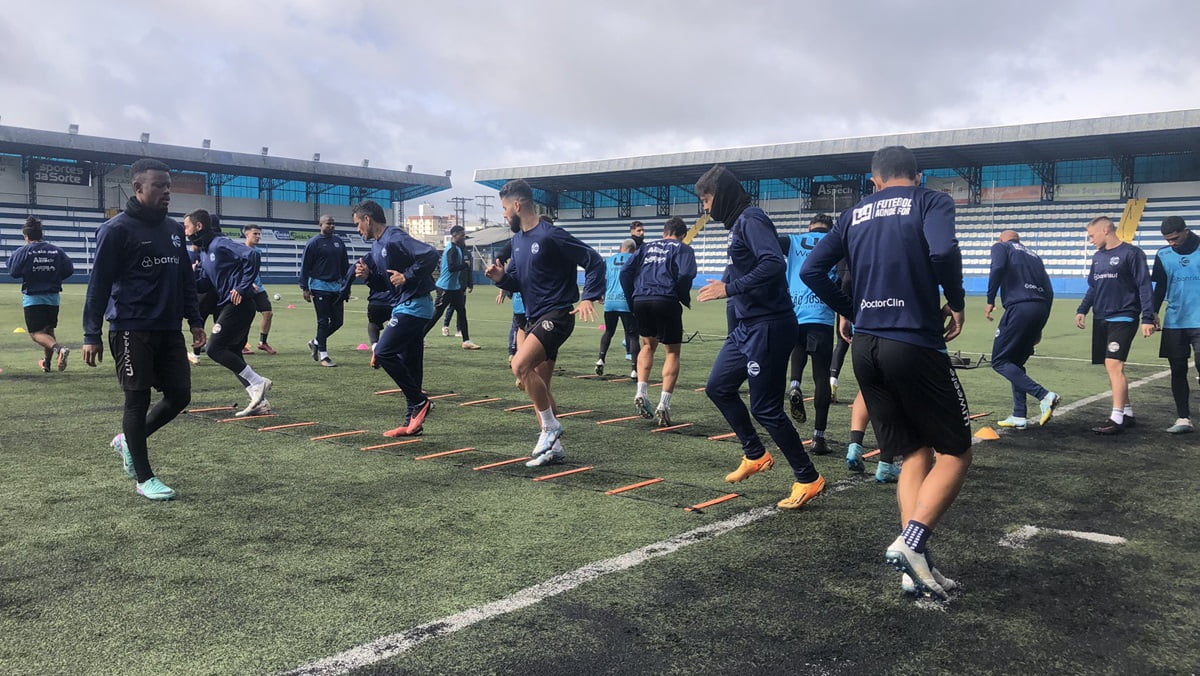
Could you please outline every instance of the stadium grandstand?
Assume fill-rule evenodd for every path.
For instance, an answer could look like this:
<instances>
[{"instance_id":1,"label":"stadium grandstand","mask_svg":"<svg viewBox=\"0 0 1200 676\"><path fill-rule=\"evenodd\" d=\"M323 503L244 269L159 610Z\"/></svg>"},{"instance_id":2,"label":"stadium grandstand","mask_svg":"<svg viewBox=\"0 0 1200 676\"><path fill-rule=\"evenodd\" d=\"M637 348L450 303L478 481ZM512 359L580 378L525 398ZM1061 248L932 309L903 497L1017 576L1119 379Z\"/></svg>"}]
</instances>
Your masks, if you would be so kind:
<instances>
[{"instance_id":1,"label":"stadium grandstand","mask_svg":"<svg viewBox=\"0 0 1200 676\"><path fill-rule=\"evenodd\" d=\"M796 231L818 212L836 214L851 206L872 189L869 177L871 155L880 147L901 144L914 150L923 171L925 186L952 194L957 205L957 226L968 293L985 292L990 248L1001 230L1012 228L1043 257L1059 295L1083 294L1092 249L1087 244L1084 225L1098 214L1120 219L1120 236L1144 249L1152 262L1155 249L1166 245L1157 228L1163 216L1179 215L1192 224L1200 223L1200 109L1011 126L827 140L537 166L477 170L475 182L497 189L512 178L529 181L540 204L557 222L607 256L616 250L633 220L643 221L651 238L668 216L679 215L692 222L702 213L693 183L710 165L723 164L736 173L757 204L770 214L782 232ZM725 231L719 225L706 227L693 242L701 271L697 284L725 267Z\"/></svg>"},{"instance_id":2,"label":"stadium grandstand","mask_svg":"<svg viewBox=\"0 0 1200 676\"><path fill-rule=\"evenodd\" d=\"M330 213L340 225L338 232L353 255L363 255L370 249L355 232L350 217L350 205L369 198L392 208L395 223L403 221L403 202L451 188L450 177L384 169L321 162L319 153L310 160L271 157L264 146L260 155L214 150L206 139L199 148L150 143L148 133L135 141L80 135L74 125L66 134L0 125L0 267L14 249L24 243L20 230L27 216L34 215L43 220L46 239L65 249L75 262L77 274L90 272L96 227L123 208L131 192L129 166L143 156L162 160L172 168L171 214L178 218L199 207L219 215L224 232L238 238L243 225L253 223L262 226L263 279L268 283L295 281L305 241L316 233L319 214ZM0 278L13 282L5 273Z\"/></svg>"}]
</instances>

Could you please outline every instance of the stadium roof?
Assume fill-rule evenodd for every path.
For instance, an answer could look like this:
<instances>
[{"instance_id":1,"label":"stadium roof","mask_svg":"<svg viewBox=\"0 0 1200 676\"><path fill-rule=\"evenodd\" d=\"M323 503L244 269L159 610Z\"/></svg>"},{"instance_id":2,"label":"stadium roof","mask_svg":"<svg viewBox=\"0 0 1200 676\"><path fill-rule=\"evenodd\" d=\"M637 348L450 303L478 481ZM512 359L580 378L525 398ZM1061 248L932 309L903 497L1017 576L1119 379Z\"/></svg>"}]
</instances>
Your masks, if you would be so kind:
<instances>
[{"instance_id":1,"label":"stadium roof","mask_svg":"<svg viewBox=\"0 0 1200 676\"><path fill-rule=\"evenodd\" d=\"M800 142L535 166L476 170L474 179L479 183L497 188L509 179L524 178L536 189L555 192L693 184L706 169L717 163L727 166L741 179L797 178L869 172L870 158L876 149L890 145L905 145L914 151L922 168L955 168L1052 162L1132 155L1139 156L1187 152L1200 153L1200 109L1055 122Z\"/></svg>"},{"instance_id":2,"label":"stadium roof","mask_svg":"<svg viewBox=\"0 0 1200 676\"><path fill-rule=\"evenodd\" d=\"M148 157L161 160L175 170L238 175L399 191L402 199L411 199L451 188L450 177L262 155L100 137L0 125L0 153L107 164L128 165L139 159Z\"/></svg>"}]
</instances>

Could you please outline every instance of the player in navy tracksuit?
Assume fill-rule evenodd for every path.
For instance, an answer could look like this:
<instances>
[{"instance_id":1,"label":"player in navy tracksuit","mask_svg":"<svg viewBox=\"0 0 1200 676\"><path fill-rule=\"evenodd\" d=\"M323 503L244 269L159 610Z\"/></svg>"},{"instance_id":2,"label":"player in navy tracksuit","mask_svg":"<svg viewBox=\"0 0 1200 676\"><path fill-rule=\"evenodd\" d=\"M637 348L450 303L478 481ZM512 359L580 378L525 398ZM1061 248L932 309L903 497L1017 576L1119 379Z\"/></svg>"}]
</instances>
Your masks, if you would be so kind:
<instances>
[{"instance_id":1,"label":"player in navy tracksuit","mask_svg":"<svg viewBox=\"0 0 1200 676\"><path fill-rule=\"evenodd\" d=\"M631 238L623 241L619 251L606 259L606 288L604 300L604 330L601 337L598 359L595 366L596 375L603 375L607 353L619 322L624 332L627 358L631 357L634 347L637 343L637 333L636 322L624 290L621 285L620 274L622 267L632 257L632 253L639 245ZM636 378L636 362L631 377ZM643 227L638 223L638 228Z\"/></svg>"},{"instance_id":2,"label":"player in navy tracksuit","mask_svg":"<svg viewBox=\"0 0 1200 676\"><path fill-rule=\"evenodd\" d=\"M22 303L28 334L34 342L44 349L44 357L41 363L44 372L50 372L52 359L57 363L58 370L66 370L70 349L58 343L55 335L58 319L62 281L72 276L74 271L72 261L63 250L43 240L43 228L40 220L30 215L22 229L26 244L13 252L8 261L9 274L13 277L22 280Z\"/></svg>"},{"instance_id":3,"label":"player in navy tracksuit","mask_svg":"<svg viewBox=\"0 0 1200 676\"><path fill-rule=\"evenodd\" d=\"M527 316L526 336L512 362L513 373L529 395L541 422L541 430L527 466L534 467L562 460L566 456L560 440L563 430L554 413L554 401L551 392L551 378L559 349L572 332L577 314L582 321L593 321L595 317L593 302L603 297L605 286L604 261L593 249L565 231L540 218L535 210L532 189L527 182L518 179L505 184L499 193L504 214L514 234L512 241L512 258L506 267L493 262L485 274L500 288L522 294ZM585 268L585 286L581 297L577 282L577 267Z\"/></svg>"},{"instance_id":4,"label":"player in navy tracksuit","mask_svg":"<svg viewBox=\"0 0 1200 676\"><path fill-rule=\"evenodd\" d=\"M101 225L97 233L95 254L83 314L83 358L89 367L102 361L104 349L100 339L104 319L109 321L109 342L119 382L125 394L122 433L113 438L111 445L121 456L126 474L137 481L137 492L152 500L168 500L176 494L155 476L148 459L147 437L178 415L190 401L190 370L180 326L185 317L190 325L194 347L204 346L206 338L197 307L194 273L187 261L183 227L167 216L171 182L169 168L160 161L143 159L131 166L133 194L123 211ZM163 399L150 410L150 388L161 390Z\"/></svg>"},{"instance_id":5,"label":"player in navy tracksuit","mask_svg":"<svg viewBox=\"0 0 1200 676\"><path fill-rule=\"evenodd\" d=\"M347 250L342 241L334 232L335 224L333 216L323 214L320 218L320 233L309 240L304 248L299 276L299 284L306 302L312 302L317 316L316 337L308 343L313 360L323 366L332 367L336 365L327 353L327 340L344 324L344 303L346 299L344 281L350 266Z\"/></svg>"},{"instance_id":6,"label":"player in navy tracksuit","mask_svg":"<svg viewBox=\"0 0 1200 676\"><path fill-rule=\"evenodd\" d=\"M1162 321L1160 356L1167 359L1171 370L1171 387L1177 410L1177 420L1166 432L1177 434L1193 432L1189 411L1188 358L1194 356L1196 365L1200 370L1200 274L1196 267L1200 260L1196 255L1200 246L1200 237L1188 230L1183 219L1177 216L1164 218L1160 230L1169 245L1157 251L1153 275L1155 316L1159 314L1163 301L1167 301L1167 309Z\"/></svg>"},{"instance_id":7,"label":"player in navy tracksuit","mask_svg":"<svg viewBox=\"0 0 1200 676\"><path fill-rule=\"evenodd\" d=\"M738 468L725 477L728 482L739 482L756 473L772 468L774 462L754 427L751 412L786 457L796 477L790 495L777 503L780 508L796 510L823 490L825 482L812 463L794 426L784 413L783 400L788 359L798 331L787 290L786 265L772 220L759 208L751 206L751 200L734 175L722 166L714 166L701 177L695 187L705 211L729 230L728 254L731 260L720 281L711 279L698 295L700 302L728 298L730 332L713 364L705 392L721 412L742 445L744 456ZM749 381L750 408L749 412L739 395L740 384Z\"/></svg>"},{"instance_id":8,"label":"player in navy tracksuit","mask_svg":"<svg viewBox=\"0 0 1200 676\"><path fill-rule=\"evenodd\" d=\"M270 413L270 405L265 397L272 387L272 381L256 373L241 356L257 310L254 299L260 266L260 255L256 250L214 232L211 226L210 215L206 210L198 209L185 215L184 226L188 241L200 249L199 263L204 275L199 285L202 289L211 286L216 295L217 312L207 350L208 357L231 371L246 390L250 398L248 406L234 415L240 417Z\"/></svg>"},{"instance_id":9,"label":"player in navy tracksuit","mask_svg":"<svg viewBox=\"0 0 1200 676\"><path fill-rule=\"evenodd\" d=\"M1003 301L1004 314L995 336L992 351L992 369L1010 381L1013 395L1013 414L997 424L1001 427L1023 429L1027 427L1027 394L1040 402L1039 425L1046 425L1059 401L1059 396L1043 387L1026 374L1025 365L1041 338L1042 331L1049 317L1054 293L1043 263L1039 256L1019 242L1019 233L1005 229L991 249L991 264L987 292L986 319L991 322L998 290Z\"/></svg>"},{"instance_id":10,"label":"player in navy tracksuit","mask_svg":"<svg viewBox=\"0 0 1200 676\"><path fill-rule=\"evenodd\" d=\"M500 289L496 298L496 304L502 304L507 297L512 299L512 319L508 339L508 361L510 366L524 338L524 328L527 321L523 299L520 292L512 292ZM506 265L511 258L511 242L506 244L497 254L495 262L502 267ZM522 387L518 380L517 384L518 388Z\"/></svg>"},{"instance_id":11,"label":"player in navy tracksuit","mask_svg":"<svg viewBox=\"0 0 1200 676\"><path fill-rule=\"evenodd\" d=\"M853 367L881 448L881 459L905 458L897 489L903 533L887 548L884 560L910 577L916 588L941 598L953 583L939 574L927 558L926 539L959 492L971 460L971 432L967 401L946 352L946 341L957 337L962 330L965 297L962 278L962 257L955 237L953 200L946 194L920 187L916 158L908 148L893 146L880 149L872 157L872 181L877 191L841 214L833 229L810 254L801 271L802 280L837 313L853 320ZM827 272L845 257L853 276L853 299L845 295ZM941 306L939 285L947 300ZM849 341L847 325L842 332Z\"/></svg>"},{"instance_id":12,"label":"player in navy tracksuit","mask_svg":"<svg viewBox=\"0 0 1200 676\"><path fill-rule=\"evenodd\" d=\"M620 270L619 281L625 296L632 304L641 344L637 364L637 389L635 395L635 407L644 418L654 417L660 427L671 426L670 403L678 376L683 332L682 306L690 307L690 295L697 268L693 248L681 242L689 228L680 217L671 217L664 226L663 239L640 246ZM667 352L662 369L662 390L659 403L652 414L648 405L648 383L656 349L661 342Z\"/></svg>"},{"instance_id":13,"label":"player in navy tracksuit","mask_svg":"<svg viewBox=\"0 0 1200 676\"><path fill-rule=\"evenodd\" d=\"M801 388L803 373L810 355L813 363L814 399L815 420L811 452L817 455L829 454L825 436L831 399L830 368L832 360L835 313L808 288L799 277L800 270L809 253L832 227L832 220L827 214L819 214L810 221L809 232L779 238L782 251L787 261L787 282L798 328L798 338L791 352L791 380L788 394L793 418L802 423L807 419ZM835 267L829 271L831 278L836 279Z\"/></svg>"},{"instance_id":14,"label":"player in navy tracksuit","mask_svg":"<svg viewBox=\"0 0 1200 676\"><path fill-rule=\"evenodd\" d=\"M370 254L355 265L355 276L365 280L372 289L383 289L385 284L391 289L392 313L374 349L374 362L387 373L404 394L407 406L404 424L383 434L390 437L419 435L433 405L423 390L423 355L425 330L434 312L434 304L430 295L434 288L432 274L438 263L438 254L432 247L413 238L400 228L387 226L385 213L380 205L371 199L352 207L354 223L362 238L374 240Z\"/></svg>"},{"instance_id":15,"label":"player in navy tracksuit","mask_svg":"<svg viewBox=\"0 0 1200 676\"><path fill-rule=\"evenodd\" d=\"M1096 318L1092 334L1092 364L1104 364L1110 381L1113 405L1111 415L1091 430L1099 434L1112 436L1136 425L1124 365L1138 328L1139 316L1143 335L1148 338L1153 332L1155 324L1152 289L1145 254L1139 247L1121 241L1116 234L1116 228L1111 219L1101 216L1092 220L1087 227L1089 242L1098 249L1093 256L1088 278L1088 289L1077 310L1076 326L1086 330L1086 314L1092 309Z\"/></svg>"}]
</instances>

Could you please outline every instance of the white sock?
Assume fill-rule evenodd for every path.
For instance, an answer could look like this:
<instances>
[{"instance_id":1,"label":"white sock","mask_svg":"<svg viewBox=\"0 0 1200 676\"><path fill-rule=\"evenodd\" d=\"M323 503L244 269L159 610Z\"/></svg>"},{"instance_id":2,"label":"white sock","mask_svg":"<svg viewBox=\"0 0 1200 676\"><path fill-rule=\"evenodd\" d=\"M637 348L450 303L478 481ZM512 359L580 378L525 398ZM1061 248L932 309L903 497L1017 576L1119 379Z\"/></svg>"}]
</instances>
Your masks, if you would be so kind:
<instances>
[{"instance_id":1,"label":"white sock","mask_svg":"<svg viewBox=\"0 0 1200 676\"><path fill-rule=\"evenodd\" d=\"M670 408L670 403L672 395L672 392L663 391L660 395L660 400L659 405L661 408L668 409Z\"/></svg>"},{"instance_id":2,"label":"white sock","mask_svg":"<svg viewBox=\"0 0 1200 676\"><path fill-rule=\"evenodd\" d=\"M253 371L251 367L247 364L242 371L238 373L239 377L248 382L251 387L262 383L263 379L262 377Z\"/></svg>"},{"instance_id":3,"label":"white sock","mask_svg":"<svg viewBox=\"0 0 1200 676\"><path fill-rule=\"evenodd\" d=\"M1126 405L1123 409L1123 415L1127 417L1134 417L1133 409L1131 405Z\"/></svg>"},{"instance_id":4,"label":"white sock","mask_svg":"<svg viewBox=\"0 0 1200 676\"><path fill-rule=\"evenodd\" d=\"M318 359L320 360L327 359L329 356L327 352L328 351L320 351L318 354Z\"/></svg>"},{"instance_id":5,"label":"white sock","mask_svg":"<svg viewBox=\"0 0 1200 676\"><path fill-rule=\"evenodd\" d=\"M377 342L376 343L372 343L370 347L372 354L373 352L374 354L377 343Z\"/></svg>"},{"instance_id":6,"label":"white sock","mask_svg":"<svg viewBox=\"0 0 1200 676\"><path fill-rule=\"evenodd\" d=\"M639 381L637 384L636 397L640 397L645 398L648 394L648 382L644 381Z\"/></svg>"},{"instance_id":7,"label":"white sock","mask_svg":"<svg viewBox=\"0 0 1200 676\"><path fill-rule=\"evenodd\" d=\"M543 411L539 409L538 413L541 424L544 429L553 429L560 426L560 424L557 420L553 412L553 409L547 409Z\"/></svg>"},{"instance_id":8,"label":"white sock","mask_svg":"<svg viewBox=\"0 0 1200 676\"><path fill-rule=\"evenodd\" d=\"M800 382L797 380L791 380L789 385L790 389L799 389L800 387Z\"/></svg>"},{"instance_id":9,"label":"white sock","mask_svg":"<svg viewBox=\"0 0 1200 676\"><path fill-rule=\"evenodd\" d=\"M836 377L832 377L831 375L830 379L830 383L832 387L837 387L838 383L838 378Z\"/></svg>"},{"instance_id":10,"label":"white sock","mask_svg":"<svg viewBox=\"0 0 1200 676\"><path fill-rule=\"evenodd\" d=\"M1114 408L1111 413L1110 418L1115 422L1119 424L1123 424L1124 417L1124 413L1122 409L1118 409Z\"/></svg>"}]
</instances>

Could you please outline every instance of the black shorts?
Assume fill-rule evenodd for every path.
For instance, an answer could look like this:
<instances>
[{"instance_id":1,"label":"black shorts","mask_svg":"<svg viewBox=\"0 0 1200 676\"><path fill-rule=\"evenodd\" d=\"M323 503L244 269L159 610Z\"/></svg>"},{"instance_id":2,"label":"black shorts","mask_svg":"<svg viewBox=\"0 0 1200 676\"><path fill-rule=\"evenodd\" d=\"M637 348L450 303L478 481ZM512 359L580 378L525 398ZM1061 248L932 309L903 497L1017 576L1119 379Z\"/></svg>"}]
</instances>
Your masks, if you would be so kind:
<instances>
[{"instance_id":1,"label":"black shorts","mask_svg":"<svg viewBox=\"0 0 1200 676\"><path fill-rule=\"evenodd\" d=\"M124 391L142 391L154 388L159 390L174 389L184 389L190 391L190 367L183 335L180 331L110 331L109 336L110 351L115 365L118 381Z\"/></svg>"},{"instance_id":2,"label":"black shorts","mask_svg":"<svg viewBox=\"0 0 1200 676\"><path fill-rule=\"evenodd\" d=\"M853 368L870 415L876 438L881 448L881 460L887 462L925 447L932 447L939 453L958 456L971 448L971 431L968 406L964 391L946 353L940 351L858 332L852 341Z\"/></svg>"},{"instance_id":3,"label":"black shorts","mask_svg":"<svg viewBox=\"0 0 1200 676\"><path fill-rule=\"evenodd\" d=\"M1092 363L1098 365L1104 363L1106 359L1115 359L1123 362L1127 359L1131 346L1139 327L1137 321L1117 322L1098 320L1093 322L1092 343Z\"/></svg>"},{"instance_id":4,"label":"black shorts","mask_svg":"<svg viewBox=\"0 0 1200 676\"><path fill-rule=\"evenodd\" d=\"M549 312L539 317L528 321L524 328L526 334L537 338L545 351L547 360L556 361L559 349L572 333L575 322L575 317L569 308Z\"/></svg>"},{"instance_id":5,"label":"black shorts","mask_svg":"<svg viewBox=\"0 0 1200 676\"><path fill-rule=\"evenodd\" d=\"M368 323L373 325L382 326L388 323L392 315L392 307L388 305L374 304L368 304L367 313Z\"/></svg>"},{"instance_id":6,"label":"black shorts","mask_svg":"<svg viewBox=\"0 0 1200 676\"><path fill-rule=\"evenodd\" d=\"M248 339L250 328L254 320L255 310L252 304L245 301L236 305L230 302L221 307L213 325L209 339L209 351L218 350L225 348L240 354Z\"/></svg>"},{"instance_id":7,"label":"black shorts","mask_svg":"<svg viewBox=\"0 0 1200 676\"><path fill-rule=\"evenodd\" d=\"M670 345L682 343L683 332L682 315L682 306L678 301L658 300L635 300L632 307L639 337L655 338L660 343Z\"/></svg>"},{"instance_id":8,"label":"black shorts","mask_svg":"<svg viewBox=\"0 0 1200 676\"><path fill-rule=\"evenodd\" d=\"M833 327L829 325L812 323L814 324L798 324L799 333L796 345L801 348L807 353L819 359L824 356L828 362L832 360L833 342Z\"/></svg>"},{"instance_id":9,"label":"black shorts","mask_svg":"<svg viewBox=\"0 0 1200 676\"><path fill-rule=\"evenodd\" d=\"M1164 328L1161 332L1159 357L1170 359L1187 359L1195 355L1200 364L1200 328L1182 328L1178 329Z\"/></svg>"},{"instance_id":10,"label":"black shorts","mask_svg":"<svg viewBox=\"0 0 1200 676\"><path fill-rule=\"evenodd\" d=\"M59 306L55 305L34 305L24 307L24 314L26 326L26 330L30 333L35 333L46 332L55 329L57 325L59 313Z\"/></svg>"},{"instance_id":11,"label":"black shorts","mask_svg":"<svg viewBox=\"0 0 1200 676\"><path fill-rule=\"evenodd\" d=\"M258 313L272 312L272 305L269 297L266 291L260 291L253 295L253 303Z\"/></svg>"}]
</instances>

